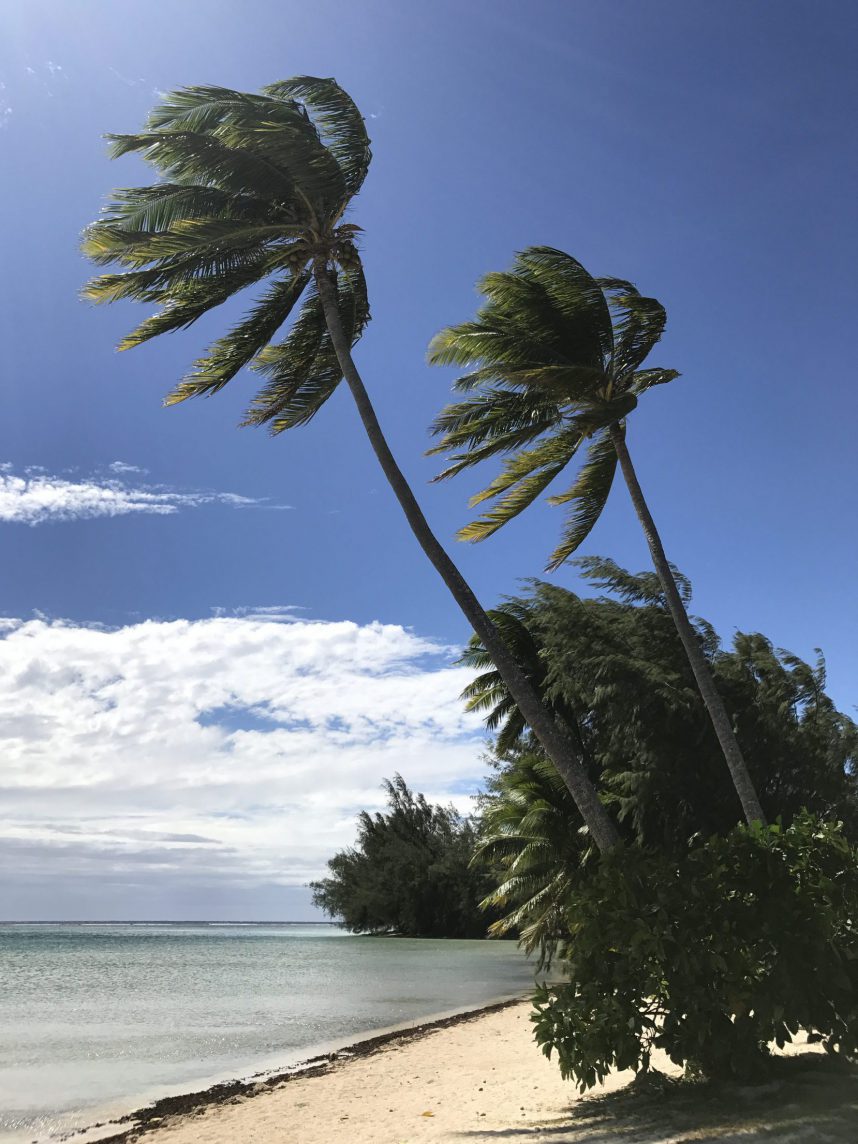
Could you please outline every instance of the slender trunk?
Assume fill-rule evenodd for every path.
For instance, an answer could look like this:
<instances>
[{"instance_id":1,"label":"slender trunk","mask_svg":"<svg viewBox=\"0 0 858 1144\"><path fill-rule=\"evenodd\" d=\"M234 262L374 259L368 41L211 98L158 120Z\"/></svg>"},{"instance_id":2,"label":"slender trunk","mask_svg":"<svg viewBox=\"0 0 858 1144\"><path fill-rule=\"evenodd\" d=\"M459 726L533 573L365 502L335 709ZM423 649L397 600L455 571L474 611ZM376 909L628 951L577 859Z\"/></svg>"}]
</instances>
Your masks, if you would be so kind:
<instances>
[{"instance_id":1,"label":"slender trunk","mask_svg":"<svg viewBox=\"0 0 858 1144\"><path fill-rule=\"evenodd\" d=\"M620 844L619 834L582 766L571 742L544 706L471 589L432 531L413 493L390 450L351 354L351 347L341 324L335 283L326 265L317 262L314 273L329 332L341 368L376 456L419 544L439 574L494 662L509 691L529 725L563 778L599 850L604 853Z\"/></svg>"},{"instance_id":2,"label":"slender trunk","mask_svg":"<svg viewBox=\"0 0 858 1144\"><path fill-rule=\"evenodd\" d=\"M616 423L610 427L611 438L636 512L648 543L656 571L665 594L667 604L719 742L748 824L758 821L765 824L765 817L722 699L717 689L708 664L687 613L666 556L661 540L639 484L625 441L625 431Z\"/></svg>"}]
</instances>

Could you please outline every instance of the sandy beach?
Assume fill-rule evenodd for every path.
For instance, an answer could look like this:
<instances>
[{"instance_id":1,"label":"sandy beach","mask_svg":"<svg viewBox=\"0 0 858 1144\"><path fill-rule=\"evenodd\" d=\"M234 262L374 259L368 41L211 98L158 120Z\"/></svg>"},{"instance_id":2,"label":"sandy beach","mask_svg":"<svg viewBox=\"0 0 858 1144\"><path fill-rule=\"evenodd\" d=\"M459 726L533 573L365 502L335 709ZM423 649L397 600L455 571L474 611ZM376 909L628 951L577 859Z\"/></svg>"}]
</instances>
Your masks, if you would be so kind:
<instances>
[{"instance_id":1,"label":"sandy beach","mask_svg":"<svg viewBox=\"0 0 858 1144\"><path fill-rule=\"evenodd\" d=\"M112 1141L145 1139L148 1144L325 1144L331 1140L360 1144L406 1144L530 1140L556 1144L606 1144L621 1140L644 1144L678 1144L682 1142L770 1140L823 1144L858 1140L858 1079L854 1072L832 1067L819 1052L795 1045L778 1079L763 1086L735 1086L721 1092L708 1086L670 1085L646 1091L629 1087L631 1074L617 1074L584 1098L560 1078L556 1065L543 1058L531 1039L528 1003L522 1001L375 1040L313 1063L305 1072L203 1094L200 1098L152 1109ZM660 1059L658 1068L676 1078L677 1069Z\"/></svg>"}]
</instances>

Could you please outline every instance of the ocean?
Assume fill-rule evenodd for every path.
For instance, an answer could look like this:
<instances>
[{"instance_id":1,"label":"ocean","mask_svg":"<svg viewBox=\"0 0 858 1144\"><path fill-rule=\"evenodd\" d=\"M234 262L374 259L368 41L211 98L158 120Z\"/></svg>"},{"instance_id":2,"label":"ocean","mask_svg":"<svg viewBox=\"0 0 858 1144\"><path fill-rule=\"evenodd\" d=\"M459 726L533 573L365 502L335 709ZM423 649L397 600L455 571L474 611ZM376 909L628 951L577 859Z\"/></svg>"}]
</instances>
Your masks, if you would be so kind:
<instances>
[{"instance_id":1,"label":"ocean","mask_svg":"<svg viewBox=\"0 0 858 1144\"><path fill-rule=\"evenodd\" d=\"M74 924L0 924L0 1143L5 1144L40 1142L124 1113L166 1094L203 1088L218 1081L293 1064L317 1051L370 1031L520 995L533 984L533 970L512 942L354 937L333 926L306 924Z\"/></svg>"}]
</instances>

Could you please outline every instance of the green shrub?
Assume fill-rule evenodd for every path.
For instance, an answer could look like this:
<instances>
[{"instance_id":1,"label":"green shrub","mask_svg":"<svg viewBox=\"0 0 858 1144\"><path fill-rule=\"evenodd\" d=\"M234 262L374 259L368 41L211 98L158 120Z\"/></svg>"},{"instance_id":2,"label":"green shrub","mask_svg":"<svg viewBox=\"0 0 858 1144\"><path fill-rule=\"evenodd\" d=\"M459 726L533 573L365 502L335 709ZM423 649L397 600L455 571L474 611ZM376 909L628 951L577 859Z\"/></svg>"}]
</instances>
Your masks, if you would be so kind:
<instances>
[{"instance_id":1,"label":"green shrub","mask_svg":"<svg viewBox=\"0 0 858 1144\"><path fill-rule=\"evenodd\" d=\"M678 858L630 848L606 859L572 891L567 914L568 935L562 951L569 982L540 988L535 998L535 1035L547 1056L556 1051L563 1076L574 1078L582 1091L602 1080L611 1068L646 1071L655 1046L690 1072L715 1077L759 1075L764 1070L770 1041L782 1046L802 1029L828 1049L849 1056L858 1053L858 857L838 827L803 813L788 827L737 827L726 836L709 838Z\"/></svg>"}]
</instances>

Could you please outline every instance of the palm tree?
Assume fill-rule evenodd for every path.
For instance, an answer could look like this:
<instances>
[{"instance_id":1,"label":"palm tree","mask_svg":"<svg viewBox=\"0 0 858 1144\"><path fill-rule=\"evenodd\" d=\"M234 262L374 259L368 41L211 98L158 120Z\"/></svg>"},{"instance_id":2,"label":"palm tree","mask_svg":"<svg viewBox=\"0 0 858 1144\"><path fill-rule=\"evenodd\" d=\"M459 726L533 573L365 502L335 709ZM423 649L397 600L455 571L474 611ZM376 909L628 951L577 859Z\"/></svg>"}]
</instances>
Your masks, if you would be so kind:
<instances>
[{"instance_id":1,"label":"palm tree","mask_svg":"<svg viewBox=\"0 0 858 1144\"><path fill-rule=\"evenodd\" d=\"M517 255L511 271L486 275L478 285L486 300L474 320L443 330L433 341L428 355L432 364L461 366L469 370L454 386L469 397L445 408L432 429L442 439L432 452L451 454L452 463L437 479L444 479L497 454L510 454L500 475L472 499L471 505L492 501L492 507L458 533L462 539L484 540L531 504L572 461L585 441L589 445L586 460L569 489L549 498L552 504L570 506L560 543L547 566L554 570L571 556L591 531L606 503L619 462L650 551L667 603L716 733L748 823L765 819L723 701L717 690L636 475L626 443L626 420L646 390L679 377L675 370L640 367L663 333L667 315L658 300L641 296L630 282L612 278L594 279L576 259L554 248L532 247Z\"/></svg>"},{"instance_id":2,"label":"palm tree","mask_svg":"<svg viewBox=\"0 0 858 1144\"><path fill-rule=\"evenodd\" d=\"M620 842L617 830L585 773L569 739L546 711L473 593L432 532L385 439L350 351L369 321L367 290L356 243L359 228L343 218L367 174L371 153L364 121L349 96L332 80L298 76L250 94L212 86L185 88L168 96L151 113L144 132L111 136L113 157L134 153L154 166L161 179L153 185L120 190L84 236L83 249L98 265L120 264L124 272L102 274L89 284L84 296L99 303L129 298L161 307L120 343L121 350L187 326L243 289L264 282L268 285L242 320L209 348L167 399L167 405L219 391L247 364L266 379L249 408L246 424L268 424L275 434L311 420L344 377L373 449L417 539L497 665L528 722L563 776L600 849L608 851ZM298 311L282 341L271 341L298 306Z\"/></svg>"},{"instance_id":3,"label":"palm tree","mask_svg":"<svg viewBox=\"0 0 858 1144\"><path fill-rule=\"evenodd\" d=\"M565 912L578 872L588 864L589 851L584 838L569 831L569 821L576 816L569 795L552 764L542 754L520 754L490 781L488 794L481 800L480 835L473 862L493 869L499 885L480 904L483 909L501 909L506 912L489 927L489 933L499 937L517 930L526 953L539 952L538 970L549 967L569 930Z\"/></svg>"}]
</instances>

